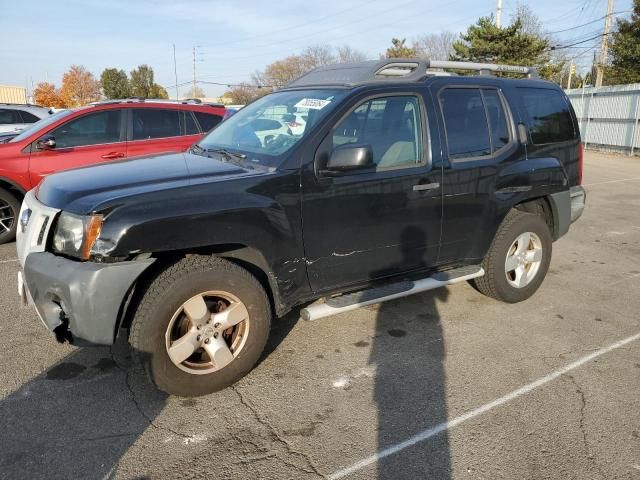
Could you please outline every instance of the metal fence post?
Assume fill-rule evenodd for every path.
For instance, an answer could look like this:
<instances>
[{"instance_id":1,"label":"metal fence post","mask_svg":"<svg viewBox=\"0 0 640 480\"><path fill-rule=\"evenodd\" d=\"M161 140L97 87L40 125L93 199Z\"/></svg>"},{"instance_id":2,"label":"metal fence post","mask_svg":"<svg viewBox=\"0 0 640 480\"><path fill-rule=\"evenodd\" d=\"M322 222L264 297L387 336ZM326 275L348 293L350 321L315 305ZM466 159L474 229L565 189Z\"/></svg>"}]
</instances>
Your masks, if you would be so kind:
<instances>
[{"instance_id":1,"label":"metal fence post","mask_svg":"<svg viewBox=\"0 0 640 480\"><path fill-rule=\"evenodd\" d=\"M633 128L632 133L631 141L630 156L634 155L635 142L638 130L638 125L640 110L640 94L638 94L636 101L634 124Z\"/></svg>"}]
</instances>

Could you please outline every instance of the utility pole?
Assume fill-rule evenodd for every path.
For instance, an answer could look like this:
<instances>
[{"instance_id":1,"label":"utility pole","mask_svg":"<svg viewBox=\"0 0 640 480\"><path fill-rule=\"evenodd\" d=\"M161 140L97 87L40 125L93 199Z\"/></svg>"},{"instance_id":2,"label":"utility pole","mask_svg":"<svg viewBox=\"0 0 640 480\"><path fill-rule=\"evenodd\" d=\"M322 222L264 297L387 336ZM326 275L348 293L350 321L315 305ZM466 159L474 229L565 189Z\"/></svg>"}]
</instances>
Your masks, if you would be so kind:
<instances>
[{"instance_id":1,"label":"utility pole","mask_svg":"<svg viewBox=\"0 0 640 480\"><path fill-rule=\"evenodd\" d=\"M570 63L568 75L567 89L571 89L571 85L572 77L575 72L576 65L572 62Z\"/></svg>"},{"instance_id":2,"label":"utility pole","mask_svg":"<svg viewBox=\"0 0 640 480\"><path fill-rule=\"evenodd\" d=\"M614 5L614 0L608 0L607 9L607 13L605 20L604 30L601 43L599 61L597 67L595 86L597 87L601 87L603 82L603 68L607 60L608 38L611 29L612 17Z\"/></svg>"},{"instance_id":3,"label":"utility pole","mask_svg":"<svg viewBox=\"0 0 640 480\"><path fill-rule=\"evenodd\" d=\"M193 80L192 97L195 97L196 87L196 48L194 45L193 50Z\"/></svg>"},{"instance_id":4,"label":"utility pole","mask_svg":"<svg viewBox=\"0 0 640 480\"><path fill-rule=\"evenodd\" d=\"M502 0L497 0L496 20L496 26L499 28L501 28L501 24L502 6Z\"/></svg>"},{"instance_id":5,"label":"utility pole","mask_svg":"<svg viewBox=\"0 0 640 480\"><path fill-rule=\"evenodd\" d=\"M173 44L173 50L174 68L175 84L176 96L176 100L179 100L178 80L177 73L176 53L175 44Z\"/></svg>"}]
</instances>

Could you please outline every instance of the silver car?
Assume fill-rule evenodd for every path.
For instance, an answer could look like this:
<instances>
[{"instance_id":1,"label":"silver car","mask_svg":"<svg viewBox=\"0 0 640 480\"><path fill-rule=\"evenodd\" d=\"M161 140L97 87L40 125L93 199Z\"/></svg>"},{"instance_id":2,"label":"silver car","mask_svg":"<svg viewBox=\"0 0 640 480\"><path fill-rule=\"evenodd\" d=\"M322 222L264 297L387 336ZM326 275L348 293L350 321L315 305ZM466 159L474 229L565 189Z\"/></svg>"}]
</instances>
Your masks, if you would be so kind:
<instances>
[{"instance_id":1,"label":"silver car","mask_svg":"<svg viewBox=\"0 0 640 480\"><path fill-rule=\"evenodd\" d=\"M21 131L32 124L48 116L52 113L51 109L29 104L14 104L0 103L0 134L5 133L16 133Z\"/></svg>"}]
</instances>

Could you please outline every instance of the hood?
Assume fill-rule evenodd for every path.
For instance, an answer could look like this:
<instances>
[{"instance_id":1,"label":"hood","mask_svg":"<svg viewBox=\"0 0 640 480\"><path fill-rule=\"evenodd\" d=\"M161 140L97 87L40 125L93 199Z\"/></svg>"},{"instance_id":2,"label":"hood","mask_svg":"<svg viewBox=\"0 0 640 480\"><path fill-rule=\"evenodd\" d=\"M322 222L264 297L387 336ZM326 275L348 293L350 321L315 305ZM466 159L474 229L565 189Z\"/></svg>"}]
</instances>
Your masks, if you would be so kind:
<instances>
[{"instance_id":1,"label":"hood","mask_svg":"<svg viewBox=\"0 0 640 480\"><path fill-rule=\"evenodd\" d=\"M195 182L200 183L204 181L219 181L231 177L255 175L253 171L244 169L236 165L206 157L187 153L173 153L140 157L130 160L100 164L56 173L46 177L38 188L36 195L41 202L48 206L80 214L85 214L95 210L98 205L119 198L175 188L185 187Z\"/></svg>"}]
</instances>

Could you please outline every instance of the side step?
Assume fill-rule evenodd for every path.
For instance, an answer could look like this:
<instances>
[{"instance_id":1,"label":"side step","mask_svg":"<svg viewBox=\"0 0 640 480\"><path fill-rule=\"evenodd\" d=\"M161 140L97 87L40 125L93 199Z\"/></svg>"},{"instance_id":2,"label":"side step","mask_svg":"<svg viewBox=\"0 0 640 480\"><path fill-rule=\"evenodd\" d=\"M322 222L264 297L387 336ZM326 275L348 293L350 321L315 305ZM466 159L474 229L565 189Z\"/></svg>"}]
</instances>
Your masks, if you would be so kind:
<instances>
[{"instance_id":1,"label":"side step","mask_svg":"<svg viewBox=\"0 0 640 480\"><path fill-rule=\"evenodd\" d=\"M311 321L363 307L368 305L380 303L402 297L483 276L485 272L481 267L473 265L437 273L430 277L413 281L406 281L342 295L330 298L324 302L307 307L301 310L300 314L302 319Z\"/></svg>"}]
</instances>

